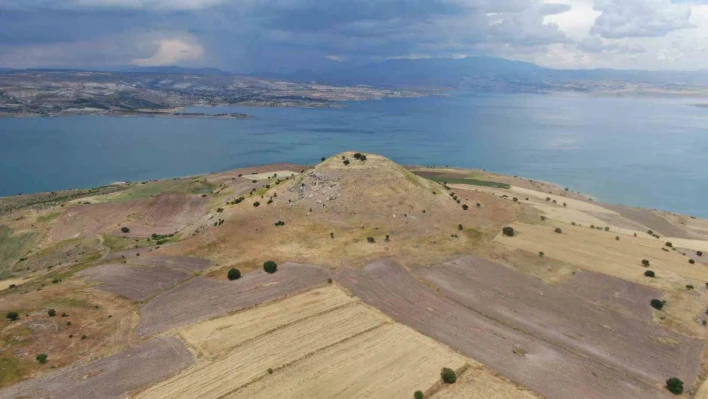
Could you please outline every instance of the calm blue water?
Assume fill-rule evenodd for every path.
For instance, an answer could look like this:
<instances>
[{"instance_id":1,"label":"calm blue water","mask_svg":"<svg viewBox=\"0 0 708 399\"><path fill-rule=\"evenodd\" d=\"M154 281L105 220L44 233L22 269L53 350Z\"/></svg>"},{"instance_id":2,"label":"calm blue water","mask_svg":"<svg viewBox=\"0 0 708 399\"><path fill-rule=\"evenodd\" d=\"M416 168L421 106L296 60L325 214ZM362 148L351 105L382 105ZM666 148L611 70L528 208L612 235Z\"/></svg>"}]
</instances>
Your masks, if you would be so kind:
<instances>
[{"instance_id":1,"label":"calm blue water","mask_svg":"<svg viewBox=\"0 0 708 399\"><path fill-rule=\"evenodd\" d=\"M153 118L122 118L87 116L54 118L0 119L0 195L96 186L118 181L132 181L215 172L248 165L278 162L316 163L321 158L347 149L379 153L405 164L433 164L480 168L555 182L596 196L605 201L670 210L708 218L708 109L687 106L697 100L621 98L605 98L582 95L477 95L461 94L448 98L397 99L347 104L348 108L323 110L233 107L213 109L209 112L242 112L255 116L249 120Z\"/></svg>"}]
</instances>

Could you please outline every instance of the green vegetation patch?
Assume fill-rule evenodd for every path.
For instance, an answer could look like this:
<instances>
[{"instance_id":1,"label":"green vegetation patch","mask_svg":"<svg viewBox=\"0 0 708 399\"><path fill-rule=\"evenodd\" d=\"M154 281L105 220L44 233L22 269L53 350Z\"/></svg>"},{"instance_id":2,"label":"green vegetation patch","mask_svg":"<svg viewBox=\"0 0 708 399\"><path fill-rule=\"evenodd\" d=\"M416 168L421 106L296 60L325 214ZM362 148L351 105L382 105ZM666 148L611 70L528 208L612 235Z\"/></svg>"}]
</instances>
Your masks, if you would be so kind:
<instances>
[{"instance_id":1,"label":"green vegetation patch","mask_svg":"<svg viewBox=\"0 0 708 399\"><path fill-rule=\"evenodd\" d=\"M19 234L12 234L12 230L8 227L0 224L0 276L9 271L12 266L17 262L24 253L29 245L32 243L36 233L32 232L28 232Z\"/></svg>"},{"instance_id":2,"label":"green vegetation patch","mask_svg":"<svg viewBox=\"0 0 708 399\"><path fill-rule=\"evenodd\" d=\"M111 198L110 201L122 201L134 199L141 199L150 198L162 194L209 194L214 190L216 186L202 179L180 179L176 180L168 180L144 183L133 183L130 188L121 192L116 196Z\"/></svg>"},{"instance_id":3,"label":"green vegetation patch","mask_svg":"<svg viewBox=\"0 0 708 399\"><path fill-rule=\"evenodd\" d=\"M14 357L0 357L0 387L2 387L10 385L21 378L25 374L22 368L18 359Z\"/></svg>"},{"instance_id":4,"label":"green vegetation patch","mask_svg":"<svg viewBox=\"0 0 708 399\"><path fill-rule=\"evenodd\" d=\"M63 213L61 212L55 212L37 217L37 222L41 223L45 223L53 221L59 218L59 216Z\"/></svg>"},{"instance_id":5,"label":"green vegetation patch","mask_svg":"<svg viewBox=\"0 0 708 399\"><path fill-rule=\"evenodd\" d=\"M475 179L465 178L462 179L458 178L436 177L425 177L428 179L439 183L458 184L462 184L473 185L498 188L507 189L511 187L509 184L492 181Z\"/></svg>"}]
</instances>

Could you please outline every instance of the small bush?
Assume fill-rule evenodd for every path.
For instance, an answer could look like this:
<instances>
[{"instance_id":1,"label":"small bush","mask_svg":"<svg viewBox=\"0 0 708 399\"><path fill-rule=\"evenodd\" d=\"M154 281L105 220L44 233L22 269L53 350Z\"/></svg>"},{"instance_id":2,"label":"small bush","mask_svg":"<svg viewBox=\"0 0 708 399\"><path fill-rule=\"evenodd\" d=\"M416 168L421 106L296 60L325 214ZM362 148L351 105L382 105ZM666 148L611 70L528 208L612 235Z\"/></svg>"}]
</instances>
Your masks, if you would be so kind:
<instances>
[{"instance_id":1,"label":"small bush","mask_svg":"<svg viewBox=\"0 0 708 399\"><path fill-rule=\"evenodd\" d=\"M645 267L649 267L650 265L650 261L646 259L643 259L642 261L642 265Z\"/></svg>"},{"instance_id":2,"label":"small bush","mask_svg":"<svg viewBox=\"0 0 708 399\"><path fill-rule=\"evenodd\" d=\"M546 217L544 216L540 216L540 220L543 221L547 220L546 219Z\"/></svg>"},{"instance_id":3,"label":"small bush","mask_svg":"<svg viewBox=\"0 0 708 399\"><path fill-rule=\"evenodd\" d=\"M545 255L543 251L539 251L539 255L540 257L544 257L544 255Z\"/></svg>"},{"instance_id":4,"label":"small bush","mask_svg":"<svg viewBox=\"0 0 708 399\"><path fill-rule=\"evenodd\" d=\"M87 335L82 335L80 339L83 340L84 340L88 338Z\"/></svg>"},{"instance_id":5,"label":"small bush","mask_svg":"<svg viewBox=\"0 0 708 399\"><path fill-rule=\"evenodd\" d=\"M653 299L650 301L650 305L654 308L658 310L661 310L665 304L664 301L662 301L658 299Z\"/></svg>"},{"instance_id":6,"label":"small bush","mask_svg":"<svg viewBox=\"0 0 708 399\"><path fill-rule=\"evenodd\" d=\"M390 236L388 235L385 236L385 241L388 242L390 241Z\"/></svg>"},{"instance_id":7,"label":"small bush","mask_svg":"<svg viewBox=\"0 0 708 399\"><path fill-rule=\"evenodd\" d=\"M48 316L50 317L54 317L56 314L56 310L54 309L49 309L48 312Z\"/></svg>"},{"instance_id":8,"label":"small bush","mask_svg":"<svg viewBox=\"0 0 708 399\"><path fill-rule=\"evenodd\" d=\"M608 227L607 225L604 229L605 231L609 231L610 229L609 225Z\"/></svg>"},{"instance_id":9,"label":"small bush","mask_svg":"<svg viewBox=\"0 0 708 399\"><path fill-rule=\"evenodd\" d=\"M518 198L516 197L514 197L512 198L513 202L518 202Z\"/></svg>"},{"instance_id":10,"label":"small bush","mask_svg":"<svg viewBox=\"0 0 708 399\"><path fill-rule=\"evenodd\" d=\"M365 161L367 160L367 156L363 154L362 155L360 158L360 161Z\"/></svg>"},{"instance_id":11,"label":"small bush","mask_svg":"<svg viewBox=\"0 0 708 399\"><path fill-rule=\"evenodd\" d=\"M464 204L465 205L462 205L463 210L467 210L469 209L468 205Z\"/></svg>"},{"instance_id":12,"label":"small bush","mask_svg":"<svg viewBox=\"0 0 708 399\"><path fill-rule=\"evenodd\" d=\"M476 203L476 207L479 207L477 208L481 207L481 204L480 203Z\"/></svg>"},{"instance_id":13,"label":"small bush","mask_svg":"<svg viewBox=\"0 0 708 399\"><path fill-rule=\"evenodd\" d=\"M685 286L687 290L693 290L694 288L694 286L689 284L690 285L687 285Z\"/></svg>"},{"instance_id":14,"label":"small bush","mask_svg":"<svg viewBox=\"0 0 708 399\"><path fill-rule=\"evenodd\" d=\"M349 165L350 163L351 162L347 159L346 158L343 162L344 165Z\"/></svg>"},{"instance_id":15,"label":"small bush","mask_svg":"<svg viewBox=\"0 0 708 399\"><path fill-rule=\"evenodd\" d=\"M370 243L375 243L375 241L374 237L367 237L367 242Z\"/></svg>"},{"instance_id":16,"label":"small bush","mask_svg":"<svg viewBox=\"0 0 708 399\"><path fill-rule=\"evenodd\" d=\"M41 354L36 355L36 361L41 364L46 364L48 360L48 355L43 353Z\"/></svg>"},{"instance_id":17,"label":"small bush","mask_svg":"<svg viewBox=\"0 0 708 399\"><path fill-rule=\"evenodd\" d=\"M688 260L689 264L695 264L695 260L691 259Z\"/></svg>"},{"instance_id":18,"label":"small bush","mask_svg":"<svg viewBox=\"0 0 708 399\"><path fill-rule=\"evenodd\" d=\"M647 233L648 234L652 236L654 235L654 234L653 230L648 230Z\"/></svg>"},{"instance_id":19,"label":"small bush","mask_svg":"<svg viewBox=\"0 0 708 399\"><path fill-rule=\"evenodd\" d=\"M703 255L702 251L697 251L696 254L697 256L701 256Z\"/></svg>"},{"instance_id":20,"label":"small bush","mask_svg":"<svg viewBox=\"0 0 708 399\"><path fill-rule=\"evenodd\" d=\"M131 230L127 227L122 227L121 230L121 232L125 233L129 233L130 231Z\"/></svg>"},{"instance_id":21,"label":"small bush","mask_svg":"<svg viewBox=\"0 0 708 399\"><path fill-rule=\"evenodd\" d=\"M322 157L321 160L323 162L327 159L324 157Z\"/></svg>"},{"instance_id":22,"label":"small bush","mask_svg":"<svg viewBox=\"0 0 708 399\"><path fill-rule=\"evenodd\" d=\"M362 155L362 154L358 152L356 153L352 156L356 159L360 159Z\"/></svg>"},{"instance_id":23,"label":"small bush","mask_svg":"<svg viewBox=\"0 0 708 399\"><path fill-rule=\"evenodd\" d=\"M424 399L424 395L422 391L415 391L414 395L414 399Z\"/></svg>"},{"instance_id":24,"label":"small bush","mask_svg":"<svg viewBox=\"0 0 708 399\"><path fill-rule=\"evenodd\" d=\"M653 278L654 276L655 278L655 273L651 270L647 270L646 272L645 270L644 276Z\"/></svg>"},{"instance_id":25,"label":"small bush","mask_svg":"<svg viewBox=\"0 0 708 399\"><path fill-rule=\"evenodd\" d=\"M673 377L669 378L666 382L666 388L671 392L676 395L679 395L683 393L683 382L679 378Z\"/></svg>"},{"instance_id":26,"label":"small bush","mask_svg":"<svg viewBox=\"0 0 708 399\"><path fill-rule=\"evenodd\" d=\"M266 272L271 274L276 272L277 270L277 264L273 261L265 261L263 267Z\"/></svg>"},{"instance_id":27,"label":"small bush","mask_svg":"<svg viewBox=\"0 0 708 399\"><path fill-rule=\"evenodd\" d=\"M464 229L462 224L459 224L458 226L458 230L461 231Z\"/></svg>"},{"instance_id":28,"label":"small bush","mask_svg":"<svg viewBox=\"0 0 708 399\"><path fill-rule=\"evenodd\" d=\"M620 237L618 236L616 236L616 240L619 241L620 239Z\"/></svg>"},{"instance_id":29,"label":"small bush","mask_svg":"<svg viewBox=\"0 0 708 399\"><path fill-rule=\"evenodd\" d=\"M328 284L332 284L333 281L332 278L328 278Z\"/></svg>"},{"instance_id":30,"label":"small bush","mask_svg":"<svg viewBox=\"0 0 708 399\"><path fill-rule=\"evenodd\" d=\"M443 368L441 371L441 377L444 383L451 384L456 382L456 378L457 378L455 371L449 368Z\"/></svg>"},{"instance_id":31,"label":"small bush","mask_svg":"<svg viewBox=\"0 0 708 399\"><path fill-rule=\"evenodd\" d=\"M234 268L230 268L232 269L228 270L227 276L229 280L233 281L241 278L241 273L238 269Z\"/></svg>"},{"instance_id":32,"label":"small bush","mask_svg":"<svg viewBox=\"0 0 708 399\"><path fill-rule=\"evenodd\" d=\"M268 374L273 374L273 370L272 368L268 368Z\"/></svg>"},{"instance_id":33,"label":"small bush","mask_svg":"<svg viewBox=\"0 0 708 399\"><path fill-rule=\"evenodd\" d=\"M17 312L11 311L6 314L6 318L11 321L14 321L18 319L19 318L19 314Z\"/></svg>"},{"instance_id":34,"label":"small bush","mask_svg":"<svg viewBox=\"0 0 708 399\"><path fill-rule=\"evenodd\" d=\"M285 222L283 221L279 221L275 223L275 226L284 226L285 224Z\"/></svg>"},{"instance_id":35,"label":"small bush","mask_svg":"<svg viewBox=\"0 0 708 399\"><path fill-rule=\"evenodd\" d=\"M508 226L507 226L502 229L502 233L507 236L512 237L515 235L514 229L512 227Z\"/></svg>"},{"instance_id":36,"label":"small bush","mask_svg":"<svg viewBox=\"0 0 708 399\"><path fill-rule=\"evenodd\" d=\"M562 229L560 228L555 228L554 232L558 234L561 234L562 233Z\"/></svg>"},{"instance_id":37,"label":"small bush","mask_svg":"<svg viewBox=\"0 0 708 399\"><path fill-rule=\"evenodd\" d=\"M668 247L672 248L673 246L674 245L670 242L666 242L665 244L667 248Z\"/></svg>"},{"instance_id":38,"label":"small bush","mask_svg":"<svg viewBox=\"0 0 708 399\"><path fill-rule=\"evenodd\" d=\"M256 207L260 206L260 202L256 201L258 202L254 202L253 206Z\"/></svg>"}]
</instances>

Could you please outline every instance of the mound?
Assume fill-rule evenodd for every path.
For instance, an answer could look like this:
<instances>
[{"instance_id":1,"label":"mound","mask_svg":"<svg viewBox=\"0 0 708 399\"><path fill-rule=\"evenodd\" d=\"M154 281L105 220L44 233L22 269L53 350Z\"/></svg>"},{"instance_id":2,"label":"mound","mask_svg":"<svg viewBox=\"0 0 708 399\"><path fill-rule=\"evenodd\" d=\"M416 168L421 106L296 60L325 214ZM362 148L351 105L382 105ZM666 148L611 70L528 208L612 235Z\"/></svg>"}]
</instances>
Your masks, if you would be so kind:
<instances>
[{"instance_id":1,"label":"mound","mask_svg":"<svg viewBox=\"0 0 708 399\"><path fill-rule=\"evenodd\" d=\"M367 153L365 161L355 157L353 152L346 152L332 157L297 176L284 180L272 177L262 189L256 189L237 203L229 202L211 218L183 233L188 239L164 248L164 254L209 257L213 262L248 270L268 259L330 265L335 268L344 265L363 265L381 257L392 257L417 264L432 264L465 252L483 236L491 240L504 223L512 221L519 210L488 194L482 199L476 191L454 194L440 184L415 175L387 158ZM484 207L476 207L476 202L482 202Z\"/></svg>"}]
</instances>

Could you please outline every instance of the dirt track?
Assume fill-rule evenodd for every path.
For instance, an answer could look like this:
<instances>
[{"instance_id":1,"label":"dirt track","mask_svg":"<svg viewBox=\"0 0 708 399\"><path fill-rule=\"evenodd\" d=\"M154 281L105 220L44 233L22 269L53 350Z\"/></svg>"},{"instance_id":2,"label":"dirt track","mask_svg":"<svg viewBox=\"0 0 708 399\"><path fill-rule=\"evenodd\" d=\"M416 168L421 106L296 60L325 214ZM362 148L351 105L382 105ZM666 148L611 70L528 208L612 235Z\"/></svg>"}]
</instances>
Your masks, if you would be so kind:
<instances>
[{"instance_id":1,"label":"dirt track","mask_svg":"<svg viewBox=\"0 0 708 399\"><path fill-rule=\"evenodd\" d=\"M440 288L440 293L473 310L515 329L586 357L626 374L650 383L661 384L670 376L677 376L688 382L695 381L699 368L703 341L683 336L644 320L640 320L628 314L623 315L595 305L581 297L574 295L569 291L547 285L538 280L492 262L468 256L458 260L427 268L421 268L416 271L424 278ZM650 310L649 299L641 305ZM629 301L636 298L624 298Z\"/></svg>"},{"instance_id":2,"label":"dirt track","mask_svg":"<svg viewBox=\"0 0 708 399\"><path fill-rule=\"evenodd\" d=\"M336 280L366 302L394 318L498 371L503 375L549 398L667 398L671 395L660 387L635 379L588 358L544 341L528 334L505 326L428 289L403 268L390 262L380 261L369 265L358 271L347 268L342 269Z\"/></svg>"},{"instance_id":3,"label":"dirt track","mask_svg":"<svg viewBox=\"0 0 708 399\"><path fill-rule=\"evenodd\" d=\"M15 385L0 392L0 398L73 398L100 399L126 397L128 392L151 385L184 369L194 362L194 357L178 339L166 337L153 339L120 353L84 366L68 367L38 378Z\"/></svg>"},{"instance_id":4,"label":"dirt track","mask_svg":"<svg viewBox=\"0 0 708 399\"><path fill-rule=\"evenodd\" d=\"M236 281L218 281L203 277L198 277L176 288L161 295L141 307L141 321L136 331L136 335L146 335L189 324L232 311L243 309L264 302L289 295L326 282L329 273L326 269L317 266L291 263L280 264L275 274L268 274L261 270L255 271Z\"/></svg>"},{"instance_id":5,"label":"dirt track","mask_svg":"<svg viewBox=\"0 0 708 399\"><path fill-rule=\"evenodd\" d=\"M157 267L130 266L121 264L109 264L88 269L81 272L79 275L85 278L102 282L96 288L122 296L135 301L142 301L174 286L180 282L189 278L191 274L183 271Z\"/></svg>"}]
</instances>

